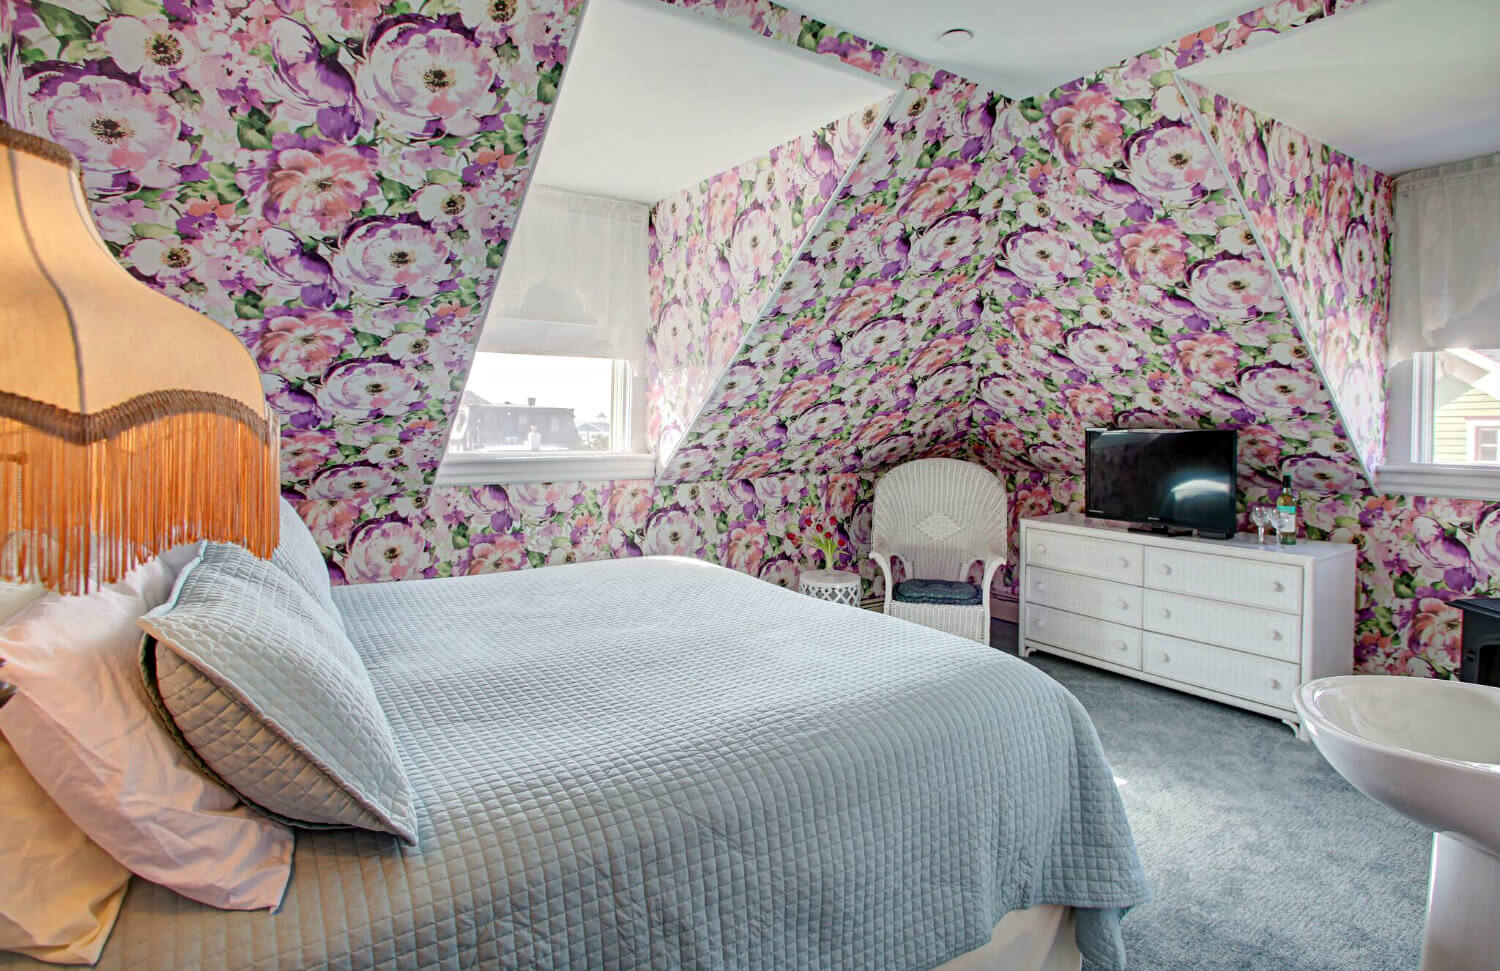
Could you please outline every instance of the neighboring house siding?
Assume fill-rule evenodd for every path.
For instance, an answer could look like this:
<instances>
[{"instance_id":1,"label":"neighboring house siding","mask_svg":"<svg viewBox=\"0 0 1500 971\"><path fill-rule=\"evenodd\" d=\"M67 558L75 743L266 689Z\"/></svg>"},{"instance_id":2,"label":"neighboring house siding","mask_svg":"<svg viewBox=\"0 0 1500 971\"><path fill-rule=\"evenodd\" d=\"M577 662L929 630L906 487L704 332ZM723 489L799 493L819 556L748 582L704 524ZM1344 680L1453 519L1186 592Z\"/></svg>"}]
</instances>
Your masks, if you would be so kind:
<instances>
[{"instance_id":1,"label":"neighboring house siding","mask_svg":"<svg viewBox=\"0 0 1500 971\"><path fill-rule=\"evenodd\" d=\"M1434 421L1434 449L1433 460L1438 463L1463 463L1468 461L1468 444L1471 433L1471 421L1478 419L1500 422L1500 399L1491 396L1476 388L1472 388L1436 410Z\"/></svg>"}]
</instances>

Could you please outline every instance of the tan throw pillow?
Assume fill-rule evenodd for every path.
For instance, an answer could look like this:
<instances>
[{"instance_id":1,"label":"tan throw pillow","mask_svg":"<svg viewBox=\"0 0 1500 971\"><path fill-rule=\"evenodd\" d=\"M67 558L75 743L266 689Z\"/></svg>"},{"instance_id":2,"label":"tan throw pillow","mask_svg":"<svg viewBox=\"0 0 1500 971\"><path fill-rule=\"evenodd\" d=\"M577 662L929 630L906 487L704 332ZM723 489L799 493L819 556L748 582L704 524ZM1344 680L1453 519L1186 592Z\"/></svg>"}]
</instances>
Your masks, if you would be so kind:
<instances>
[{"instance_id":1,"label":"tan throw pillow","mask_svg":"<svg viewBox=\"0 0 1500 971\"><path fill-rule=\"evenodd\" d=\"M0 930L0 950L16 951L40 960L60 964L93 964L98 958L118 916L131 875L73 824L30 776L7 743L0 738L0 820L4 820L0 848Z\"/></svg>"}]
</instances>

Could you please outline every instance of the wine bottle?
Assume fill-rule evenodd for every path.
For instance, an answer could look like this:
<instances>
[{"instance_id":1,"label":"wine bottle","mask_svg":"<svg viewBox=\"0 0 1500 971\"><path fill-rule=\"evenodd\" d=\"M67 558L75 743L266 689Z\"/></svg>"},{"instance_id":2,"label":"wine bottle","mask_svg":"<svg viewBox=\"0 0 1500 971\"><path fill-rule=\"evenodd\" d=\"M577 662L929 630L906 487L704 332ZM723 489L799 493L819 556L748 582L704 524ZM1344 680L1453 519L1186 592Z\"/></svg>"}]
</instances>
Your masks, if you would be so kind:
<instances>
[{"instance_id":1,"label":"wine bottle","mask_svg":"<svg viewBox=\"0 0 1500 971\"><path fill-rule=\"evenodd\" d=\"M1295 543L1298 530L1298 507L1300 497L1294 488L1289 473L1282 476L1282 488L1276 503L1277 519L1277 529L1279 542L1284 545L1291 545Z\"/></svg>"}]
</instances>

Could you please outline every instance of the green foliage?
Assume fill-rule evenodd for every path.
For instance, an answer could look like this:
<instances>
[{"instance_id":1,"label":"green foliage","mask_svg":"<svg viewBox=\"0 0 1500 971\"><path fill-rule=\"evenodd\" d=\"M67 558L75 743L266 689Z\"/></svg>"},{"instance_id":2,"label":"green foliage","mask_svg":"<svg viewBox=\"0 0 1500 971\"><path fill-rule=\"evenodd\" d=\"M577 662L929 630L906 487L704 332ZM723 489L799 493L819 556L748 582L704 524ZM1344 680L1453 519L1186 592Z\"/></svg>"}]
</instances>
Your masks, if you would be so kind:
<instances>
[{"instance_id":1,"label":"green foliage","mask_svg":"<svg viewBox=\"0 0 1500 971\"><path fill-rule=\"evenodd\" d=\"M32 0L31 7L32 11L42 22L49 32L63 45L75 41L90 41L93 36L93 26L82 16L66 8L40 0Z\"/></svg>"}]
</instances>

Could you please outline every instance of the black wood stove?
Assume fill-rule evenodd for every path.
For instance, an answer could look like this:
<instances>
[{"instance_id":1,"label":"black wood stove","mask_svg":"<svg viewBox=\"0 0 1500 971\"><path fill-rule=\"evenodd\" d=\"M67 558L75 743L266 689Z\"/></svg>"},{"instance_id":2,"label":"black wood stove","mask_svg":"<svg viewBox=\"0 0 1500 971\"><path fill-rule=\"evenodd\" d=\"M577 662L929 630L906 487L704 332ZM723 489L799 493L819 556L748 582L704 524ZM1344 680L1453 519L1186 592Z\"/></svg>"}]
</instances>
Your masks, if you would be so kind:
<instances>
[{"instance_id":1,"label":"black wood stove","mask_svg":"<svg viewBox=\"0 0 1500 971\"><path fill-rule=\"evenodd\" d=\"M1452 601L1452 605L1463 613L1462 652L1459 675L1461 681L1500 687L1500 598L1470 598Z\"/></svg>"}]
</instances>

